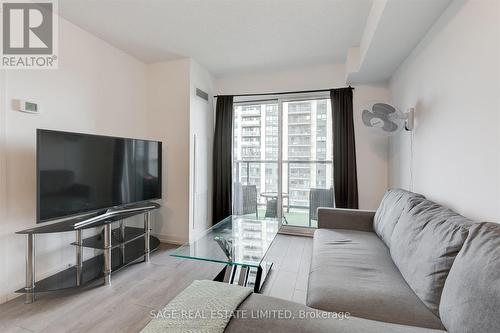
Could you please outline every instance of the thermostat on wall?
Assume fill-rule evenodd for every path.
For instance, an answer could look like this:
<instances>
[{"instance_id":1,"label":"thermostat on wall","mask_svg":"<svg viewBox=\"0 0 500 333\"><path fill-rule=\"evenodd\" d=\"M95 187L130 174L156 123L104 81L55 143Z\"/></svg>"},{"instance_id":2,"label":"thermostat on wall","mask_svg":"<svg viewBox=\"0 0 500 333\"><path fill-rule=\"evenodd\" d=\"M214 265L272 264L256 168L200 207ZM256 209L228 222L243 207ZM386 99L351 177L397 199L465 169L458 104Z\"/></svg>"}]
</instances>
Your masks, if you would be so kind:
<instances>
[{"instance_id":1,"label":"thermostat on wall","mask_svg":"<svg viewBox=\"0 0 500 333\"><path fill-rule=\"evenodd\" d=\"M40 108L38 104L37 103L21 100L13 100L14 108L15 110L24 112L33 113L37 114L40 113Z\"/></svg>"}]
</instances>

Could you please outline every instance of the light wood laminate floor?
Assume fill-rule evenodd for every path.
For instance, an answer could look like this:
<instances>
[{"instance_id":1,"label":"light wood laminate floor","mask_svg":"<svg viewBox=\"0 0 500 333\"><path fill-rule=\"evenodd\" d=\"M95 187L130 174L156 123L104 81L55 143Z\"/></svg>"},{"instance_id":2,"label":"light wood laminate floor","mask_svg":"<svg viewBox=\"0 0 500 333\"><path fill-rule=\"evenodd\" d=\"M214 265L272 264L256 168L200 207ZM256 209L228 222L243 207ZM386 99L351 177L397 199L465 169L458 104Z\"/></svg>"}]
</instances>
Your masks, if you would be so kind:
<instances>
[{"instance_id":1,"label":"light wood laminate floor","mask_svg":"<svg viewBox=\"0 0 500 333\"><path fill-rule=\"evenodd\" d=\"M24 297L19 297L0 305L0 332L39 332L48 333L71 332L138 332L151 320L150 311L160 309L195 279L213 279L223 266L213 263L170 257L169 253L175 246L162 244L159 250L151 254L151 263L138 263L112 275L112 285L107 287L100 285L90 286L83 290L70 290L41 294L34 304L23 304ZM278 235L268 253L266 260L275 263L263 290L264 294L305 304L305 299L313 238L283 235Z\"/></svg>"}]
</instances>

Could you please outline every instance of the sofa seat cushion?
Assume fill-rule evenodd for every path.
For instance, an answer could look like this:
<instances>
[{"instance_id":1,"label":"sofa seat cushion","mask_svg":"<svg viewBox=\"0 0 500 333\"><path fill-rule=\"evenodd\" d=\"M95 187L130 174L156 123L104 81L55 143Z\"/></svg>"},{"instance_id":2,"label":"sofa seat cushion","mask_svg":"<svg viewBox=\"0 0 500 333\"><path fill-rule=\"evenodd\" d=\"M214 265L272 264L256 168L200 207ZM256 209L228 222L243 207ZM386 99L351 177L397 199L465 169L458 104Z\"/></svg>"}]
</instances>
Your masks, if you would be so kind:
<instances>
[{"instance_id":1,"label":"sofa seat cushion","mask_svg":"<svg viewBox=\"0 0 500 333\"><path fill-rule=\"evenodd\" d=\"M450 332L471 332L494 333L500 332L500 225L492 223L480 223L471 227L468 237L452 266L444 286L439 309L443 323Z\"/></svg>"},{"instance_id":2,"label":"sofa seat cushion","mask_svg":"<svg viewBox=\"0 0 500 333\"><path fill-rule=\"evenodd\" d=\"M418 327L394 324L353 317L341 317L333 318L331 313L315 310L300 304L272 297L256 294L251 294L239 307L237 313L238 315L232 318L224 332L229 333L260 333L264 332L275 333L357 333L365 332L378 333L445 333L445 331Z\"/></svg>"},{"instance_id":3,"label":"sofa seat cushion","mask_svg":"<svg viewBox=\"0 0 500 333\"><path fill-rule=\"evenodd\" d=\"M396 188L387 190L374 216L374 230L389 248L393 231L403 211L409 203L415 205L417 201L409 199L425 199L425 197L419 194Z\"/></svg>"},{"instance_id":4,"label":"sofa seat cushion","mask_svg":"<svg viewBox=\"0 0 500 333\"><path fill-rule=\"evenodd\" d=\"M439 315L438 308L443 287L449 271L457 254L462 247L468 233L468 229L473 222L449 209L428 200L413 200L418 202L414 205L408 205L402 214L393 232L391 241L390 252L394 262L409 285L412 289L433 313Z\"/></svg>"},{"instance_id":5,"label":"sofa seat cushion","mask_svg":"<svg viewBox=\"0 0 500 333\"><path fill-rule=\"evenodd\" d=\"M336 312L350 312L353 316L393 323L439 329L443 328L441 321L427 308L406 283L392 260L388 249L375 233L340 229L336 230L318 229L314 233L313 253L309 277L307 297L307 305L317 309Z\"/></svg>"}]
</instances>

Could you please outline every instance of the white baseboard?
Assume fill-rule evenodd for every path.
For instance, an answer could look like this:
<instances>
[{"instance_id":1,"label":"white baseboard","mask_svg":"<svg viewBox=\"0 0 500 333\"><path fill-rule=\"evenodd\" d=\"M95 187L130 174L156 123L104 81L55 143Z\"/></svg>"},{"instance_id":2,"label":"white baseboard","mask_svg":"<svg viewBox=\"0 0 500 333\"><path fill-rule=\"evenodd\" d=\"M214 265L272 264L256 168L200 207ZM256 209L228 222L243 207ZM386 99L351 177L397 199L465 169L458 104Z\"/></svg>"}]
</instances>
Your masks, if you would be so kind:
<instances>
[{"instance_id":1,"label":"white baseboard","mask_svg":"<svg viewBox=\"0 0 500 333\"><path fill-rule=\"evenodd\" d=\"M47 270L40 274L36 274L36 280L42 280L46 278L62 271L68 268L73 264L69 263L66 263L65 265L61 265L52 269ZM0 304L5 303L15 298L20 297L25 295L21 293L17 293L14 291L24 287L24 284L20 284L16 286L14 290L5 294L1 295L0 296Z\"/></svg>"},{"instance_id":2,"label":"white baseboard","mask_svg":"<svg viewBox=\"0 0 500 333\"><path fill-rule=\"evenodd\" d=\"M187 242L187 239L186 239L182 237L175 236L163 234L159 234L153 233L151 234L156 237L160 240L161 243L165 243L177 245L181 245Z\"/></svg>"}]
</instances>

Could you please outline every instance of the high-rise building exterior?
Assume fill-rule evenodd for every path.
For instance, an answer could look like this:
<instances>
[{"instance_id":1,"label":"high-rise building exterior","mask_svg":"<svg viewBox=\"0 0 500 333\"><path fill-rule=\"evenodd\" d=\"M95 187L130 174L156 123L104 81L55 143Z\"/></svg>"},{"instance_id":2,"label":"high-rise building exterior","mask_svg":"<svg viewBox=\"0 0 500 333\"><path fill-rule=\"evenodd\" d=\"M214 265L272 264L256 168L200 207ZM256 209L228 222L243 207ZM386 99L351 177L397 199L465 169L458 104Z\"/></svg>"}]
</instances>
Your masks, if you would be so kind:
<instances>
[{"instance_id":1,"label":"high-rise building exterior","mask_svg":"<svg viewBox=\"0 0 500 333\"><path fill-rule=\"evenodd\" d=\"M282 102L282 130L279 132L279 106L278 102L266 104L236 104L235 109L233 126L234 134L233 149L234 169L234 179L244 184L253 184L257 186L258 193L269 192L277 192L278 186L278 151L279 133L281 132L283 148L282 152L283 166L283 192L288 194L288 199L284 199L284 204L289 205L293 208L307 208L309 204L309 191L310 187L323 188L328 188L332 186L332 137L331 108L329 99L311 99L313 100L289 101Z\"/></svg>"}]
</instances>

